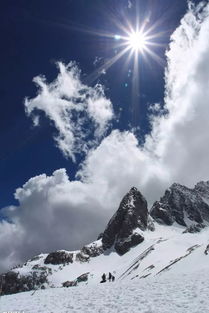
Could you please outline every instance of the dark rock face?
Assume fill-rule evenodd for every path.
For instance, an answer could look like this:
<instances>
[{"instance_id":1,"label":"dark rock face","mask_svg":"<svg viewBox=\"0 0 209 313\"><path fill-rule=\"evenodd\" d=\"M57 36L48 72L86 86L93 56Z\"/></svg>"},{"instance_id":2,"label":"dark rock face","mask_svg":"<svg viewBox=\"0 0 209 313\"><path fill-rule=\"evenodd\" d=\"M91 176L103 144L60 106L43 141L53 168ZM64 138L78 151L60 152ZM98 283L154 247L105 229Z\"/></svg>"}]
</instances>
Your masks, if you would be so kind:
<instances>
[{"instance_id":1,"label":"dark rock face","mask_svg":"<svg viewBox=\"0 0 209 313\"><path fill-rule=\"evenodd\" d=\"M103 235L103 233L100 233L97 238L97 240L102 239Z\"/></svg>"},{"instance_id":2,"label":"dark rock face","mask_svg":"<svg viewBox=\"0 0 209 313\"><path fill-rule=\"evenodd\" d=\"M137 227L143 231L147 229L148 219L148 214L147 203L145 199L139 191L134 187L125 195L125 196L122 200L118 209L109 222L103 234L102 238L102 242L104 250L111 248L114 244L114 247L119 254L123 254L127 252L130 248L136 245L144 240L143 236L132 231L134 231Z\"/></svg>"},{"instance_id":3,"label":"dark rock face","mask_svg":"<svg viewBox=\"0 0 209 313\"><path fill-rule=\"evenodd\" d=\"M151 216L158 222L160 223L164 223L167 225L172 225L174 221L173 215L172 215L170 206L169 205L164 203L160 201L156 201L153 206L150 212Z\"/></svg>"},{"instance_id":4,"label":"dark rock face","mask_svg":"<svg viewBox=\"0 0 209 313\"><path fill-rule=\"evenodd\" d=\"M83 274L78 277L76 278L78 279L76 279L78 283L83 282L89 281L88 280L88 278L89 272Z\"/></svg>"},{"instance_id":5,"label":"dark rock face","mask_svg":"<svg viewBox=\"0 0 209 313\"><path fill-rule=\"evenodd\" d=\"M88 262L90 258L89 255L87 255L80 251L80 252L76 254L76 261L78 261L82 263L87 262Z\"/></svg>"},{"instance_id":6,"label":"dark rock face","mask_svg":"<svg viewBox=\"0 0 209 313\"><path fill-rule=\"evenodd\" d=\"M199 224L203 223L203 220L209 220L209 207L207 203L203 199L201 195L195 189L191 189L181 185L175 183L167 190L164 195L160 200L161 201L156 201L151 209L150 214L157 222L162 223L167 225L171 225L175 222L183 226L187 226L187 219L196 223Z\"/></svg>"},{"instance_id":7,"label":"dark rock face","mask_svg":"<svg viewBox=\"0 0 209 313\"><path fill-rule=\"evenodd\" d=\"M64 251L56 251L51 253L49 253L44 262L46 264L51 264L56 265L60 264L73 263L73 255L72 253L68 253Z\"/></svg>"},{"instance_id":8,"label":"dark rock face","mask_svg":"<svg viewBox=\"0 0 209 313\"><path fill-rule=\"evenodd\" d=\"M100 245L100 246L95 243L93 243L90 245L84 246L79 253L76 254L76 260L82 262L88 262L90 258L91 257L95 257L101 255L104 251L102 245Z\"/></svg>"},{"instance_id":9,"label":"dark rock face","mask_svg":"<svg viewBox=\"0 0 209 313\"><path fill-rule=\"evenodd\" d=\"M88 277L89 273L88 271L87 273L85 273L76 278L75 280L71 281L67 281L63 283L62 284L63 287L72 287L77 286L77 284L82 282L86 282L88 281Z\"/></svg>"},{"instance_id":10,"label":"dark rock face","mask_svg":"<svg viewBox=\"0 0 209 313\"><path fill-rule=\"evenodd\" d=\"M203 224L195 224L193 225L189 225L191 226L187 227L185 231L182 232L184 233L197 233L201 231L201 230L205 228L205 225Z\"/></svg>"},{"instance_id":11,"label":"dark rock face","mask_svg":"<svg viewBox=\"0 0 209 313\"><path fill-rule=\"evenodd\" d=\"M198 182L195 186L194 190L201 196L206 199L209 199L209 181L204 182L202 181L200 182Z\"/></svg>"},{"instance_id":12,"label":"dark rock face","mask_svg":"<svg viewBox=\"0 0 209 313\"><path fill-rule=\"evenodd\" d=\"M98 246L94 244L90 244L92 245L85 246L81 249L81 253L82 252L90 257L94 257L99 256L102 252L103 254L103 248L102 246Z\"/></svg>"},{"instance_id":13,"label":"dark rock face","mask_svg":"<svg viewBox=\"0 0 209 313\"><path fill-rule=\"evenodd\" d=\"M76 280L74 281L67 281L63 283L62 284L63 287L68 287L66 288L71 287L77 286L77 281Z\"/></svg>"},{"instance_id":14,"label":"dark rock face","mask_svg":"<svg viewBox=\"0 0 209 313\"><path fill-rule=\"evenodd\" d=\"M118 254L122 255L129 251L131 247L133 247L139 244L144 241L144 237L141 235L137 233L135 233L133 234L127 238L122 239L117 241L115 244L115 250L116 250Z\"/></svg>"},{"instance_id":15,"label":"dark rock face","mask_svg":"<svg viewBox=\"0 0 209 313\"><path fill-rule=\"evenodd\" d=\"M27 276L25 275L20 275L18 272L10 271L0 276L0 280L2 283L2 295L4 295L16 293L26 291L33 290L37 288L42 288L43 284L47 283L47 277L48 273L47 271L43 271L39 272L34 271L30 273L29 272Z\"/></svg>"}]
</instances>

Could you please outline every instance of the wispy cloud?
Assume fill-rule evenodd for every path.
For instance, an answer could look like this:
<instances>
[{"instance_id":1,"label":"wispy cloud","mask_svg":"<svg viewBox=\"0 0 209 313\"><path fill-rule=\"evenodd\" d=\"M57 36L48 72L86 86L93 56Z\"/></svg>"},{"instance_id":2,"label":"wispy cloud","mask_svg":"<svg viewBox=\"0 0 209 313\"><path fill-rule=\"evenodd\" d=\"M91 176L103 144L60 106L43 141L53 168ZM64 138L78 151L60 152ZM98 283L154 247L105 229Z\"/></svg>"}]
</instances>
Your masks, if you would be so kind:
<instances>
[{"instance_id":1,"label":"wispy cloud","mask_svg":"<svg viewBox=\"0 0 209 313\"><path fill-rule=\"evenodd\" d=\"M57 145L66 157L70 157L75 161L76 154L81 153L85 153L96 144L98 144L108 127L108 125L114 115L111 101L105 97L104 91L102 86L98 84L93 87L86 86L81 82L79 69L74 62L71 62L67 65L57 62L59 73L56 79L50 83L47 82L44 76L35 77L33 80L36 84L38 88L38 93L36 97L31 99L27 98L25 100L25 109L27 114L33 116L34 125L37 126L39 122L38 116L39 111L43 111L48 118L54 123L58 133L55 138Z\"/></svg>"}]
</instances>

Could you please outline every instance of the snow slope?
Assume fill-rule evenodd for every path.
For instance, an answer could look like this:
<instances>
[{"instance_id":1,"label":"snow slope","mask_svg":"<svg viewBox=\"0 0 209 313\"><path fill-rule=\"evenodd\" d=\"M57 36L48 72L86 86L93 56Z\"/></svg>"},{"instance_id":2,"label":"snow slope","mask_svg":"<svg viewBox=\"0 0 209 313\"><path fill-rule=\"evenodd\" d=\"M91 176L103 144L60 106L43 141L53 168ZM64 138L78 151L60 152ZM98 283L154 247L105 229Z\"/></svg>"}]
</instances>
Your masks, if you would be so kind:
<instances>
[{"instance_id":1,"label":"snow slope","mask_svg":"<svg viewBox=\"0 0 209 313\"><path fill-rule=\"evenodd\" d=\"M209 290L209 256L204 253L209 241L209 229L205 228L199 233L192 234L188 233L182 233L185 228L176 224L171 227L167 226L157 225L155 232L147 231L145 241L122 256L110 250L99 256L92 258L88 262L82 263L77 261L65 266L51 265L52 274L48 276L50 286L55 288L27 292L0 297L0 313L9 311L40 312L136 312L152 313L177 312L188 312L193 313L208 312L209 302L208 294ZM88 281L80 283L76 287L66 288L61 287L63 282L67 280L73 280L80 275L89 271ZM100 284L102 272L108 273L110 270L116 277L116 282ZM27 272L37 261L31 261L21 268L22 273ZM42 255L38 261L41 266L46 255Z\"/></svg>"},{"instance_id":2,"label":"snow slope","mask_svg":"<svg viewBox=\"0 0 209 313\"><path fill-rule=\"evenodd\" d=\"M99 284L96 286L86 286L70 288L57 288L45 290L39 290L34 293L32 291L19 294L5 296L0 299L0 312L17 311L21 311L27 313L85 313L107 313L111 312L130 313L181 313L185 312L194 313L204 313L208 312L209 302L209 298L208 269L203 269L192 274L188 273L178 276L168 273L164 276L151 278L138 281L127 282L127 281L103 284Z\"/></svg>"},{"instance_id":3,"label":"snow slope","mask_svg":"<svg viewBox=\"0 0 209 313\"><path fill-rule=\"evenodd\" d=\"M205 228L199 233L191 234L182 232L186 229L176 224L171 227L163 225L156 224L156 229L154 232L150 231L145 231L145 240L139 245L133 248L122 257L112 250L108 250L99 256L90 258L88 262L81 262L75 261L71 264L67 265L56 265L48 264L51 274L47 276L49 284L44 287L62 287L62 283L66 281L73 281L79 276L85 273L89 273L88 281L88 285L96 285L100 282L102 274L112 272L117 280L131 280L142 277L146 275L151 276L159 275L161 271L169 271L177 273L193 272L200 269L205 268L209 270L209 254L207 258L204 252L209 242L209 229ZM41 254L39 260L29 261L22 267L15 269L21 276L29 273L34 265L45 266L44 262L46 255ZM99 245L100 241L93 243Z\"/></svg>"}]
</instances>

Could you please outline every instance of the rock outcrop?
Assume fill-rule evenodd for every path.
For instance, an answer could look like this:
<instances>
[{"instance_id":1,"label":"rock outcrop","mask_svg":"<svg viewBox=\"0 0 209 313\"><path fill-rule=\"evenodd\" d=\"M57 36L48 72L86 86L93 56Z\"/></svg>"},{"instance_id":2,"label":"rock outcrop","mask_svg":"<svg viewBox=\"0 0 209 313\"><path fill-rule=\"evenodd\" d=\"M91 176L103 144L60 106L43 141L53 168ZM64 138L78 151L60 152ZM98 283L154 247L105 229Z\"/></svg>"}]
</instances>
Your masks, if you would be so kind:
<instances>
[{"instance_id":1,"label":"rock outcrop","mask_svg":"<svg viewBox=\"0 0 209 313\"><path fill-rule=\"evenodd\" d=\"M122 200L118 209L109 222L103 234L102 238L102 242L104 250L108 249L114 246L115 250L121 255L125 253L132 247L142 242L144 238L142 234L139 230L143 231L147 229L148 221L148 215L147 202L140 192L134 187L125 195L125 196Z\"/></svg>"},{"instance_id":2,"label":"rock outcrop","mask_svg":"<svg viewBox=\"0 0 209 313\"><path fill-rule=\"evenodd\" d=\"M101 243L99 244L96 242L92 242L94 243L84 246L76 255L76 260L81 262L88 262L91 257L96 257L103 253L103 251L104 251L102 246Z\"/></svg>"},{"instance_id":3,"label":"rock outcrop","mask_svg":"<svg viewBox=\"0 0 209 313\"><path fill-rule=\"evenodd\" d=\"M203 224L193 224L186 228L187 229L182 232L185 233L197 233L201 231L201 230L205 228L205 225Z\"/></svg>"},{"instance_id":4,"label":"rock outcrop","mask_svg":"<svg viewBox=\"0 0 209 313\"><path fill-rule=\"evenodd\" d=\"M70 287L74 287L77 286L77 281L76 280L74 281L66 281L61 285L64 287L68 287L66 288Z\"/></svg>"},{"instance_id":5,"label":"rock outcrop","mask_svg":"<svg viewBox=\"0 0 209 313\"><path fill-rule=\"evenodd\" d=\"M26 275L21 275L17 272L13 271L10 271L4 274L0 275L1 289L1 295L11 294L26 291L37 289L45 288L44 284L47 284L47 278L49 274L49 273L46 268L45 270L41 270L30 272Z\"/></svg>"},{"instance_id":6,"label":"rock outcrop","mask_svg":"<svg viewBox=\"0 0 209 313\"><path fill-rule=\"evenodd\" d=\"M174 183L165 193L163 197L158 201L156 201L151 209L150 214L156 222L162 223L167 225L171 225L175 222L183 226L189 226L191 222L199 224L203 224L204 220L209 221L209 206L203 198L203 192L202 188L200 194L200 186L198 183L195 188L191 189L179 184ZM209 191L209 184L208 186L208 193Z\"/></svg>"},{"instance_id":7,"label":"rock outcrop","mask_svg":"<svg viewBox=\"0 0 209 313\"><path fill-rule=\"evenodd\" d=\"M204 199L209 200L209 181L203 182L205 181L200 181L202 182L199 182L195 185L194 190Z\"/></svg>"},{"instance_id":8,"label":"rock outcrop","mask_svg":"<svg viewBox=\"0 0 209 313\"><path fill-rule=\"evenodd\" d=\"M51 253L49 253L44 262L46 264L51 264L56 265L60 264L73 263L73 254L68 252L62 251L56 251Z\"/></svg>"}]
</instances>

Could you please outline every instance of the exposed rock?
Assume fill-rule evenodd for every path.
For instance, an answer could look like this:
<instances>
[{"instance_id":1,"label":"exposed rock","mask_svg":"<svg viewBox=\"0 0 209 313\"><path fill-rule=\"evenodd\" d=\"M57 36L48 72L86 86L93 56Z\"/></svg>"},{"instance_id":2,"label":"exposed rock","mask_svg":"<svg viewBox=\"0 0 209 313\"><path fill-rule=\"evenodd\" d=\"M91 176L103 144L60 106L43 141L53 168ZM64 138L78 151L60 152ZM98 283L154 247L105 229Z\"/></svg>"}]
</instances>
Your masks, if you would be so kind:
<instances>
[{"instance_id":1,"label":"exposed rock","mask_svg":"<svg viewBox=\"0 0 209 313\"><path fill-rule=\"evenodd\" d=\"M126 194L126 195L121 202L119 208L109 222L103 234L102 240L103 248L106 249L110 248L114 245L115 249L119 254L123 254L127 252L130 248L138 244L144 240L143 236L135 233L134 231L137 227L142 230L146 230L148 222L148 216L147 203L145 199L139 191L134 187Z\"/></svg>"},{"instance_id":2,"label":"exposed rock","mask_svg":"<svg viewBox=\"0 0 209 313\"><path fill-rule=\"evenodd\" d=\"M209 219L209 207L207 203L203 201L202 197L198 193L195 189L191 189L181 185L175 183L167 190L164 195L160 200L161 201L156 201L151 209L150 214L156 221L167 225L171 225L175 222L183 226L187 226L187 219L188 219L199 224L203 223L204 219L208 221Z\"/></svg>"},{"instance_id":3,"label":"exposed rock","mask_svg":"<svg viewBox=\"0 0 209 313\"><path fill-rule=\"evenodd\" d=\"M154 221L152 217L149 215L148 214L147 225L147 229L151 231L154 231L155 229Z\"/></svg>"},{"instance_id":4,"label":"exposed rock","mask_svg":"<svg viewBox=\"0 0 209 313\"><path fill-rule=\"evenodd\" d=\"M34 270L35 270L43 271L48 272L46 271L51 272L51 269L45 266L40 266L39 264L35 264L32 268Z\"/></svg>"},{"instance_id":5,"label":"exposed rock","mask_svg":"<svg viewBox=\"0 0 209 313\"><path fill-rule=\"evenodd\" d=\"M184 233L196 233L200 232L204 227L205 229L205 225L203 224L192 224L194 225L189 225L191 226L187 227L185 231L182 232Z\"/></svg>"},{"instance_id":6,"label":"exposed rock","mask_svg":"<svg viewBox=\"0 0 209 313\"><path fill-rule=\"evenodd\" d=\"M77 286L77 281L75 280L73 281L67 281L63 283L62 284L63 287L68 287L66 288L71 287Z\"/></svg>"},{"instance_id":7,"label":"exposed rock","mask_svg":"<svg viewBox=\"0 0 209 313\"><path fill-rule=\"evenodd\" d=\"M208 255L209 249L209 243L206 247L205 252L204 250L205 255Z\"/></svg>"},{"instance_id":8,"label":"exposed rock","mask_svg":"<svg viewBox=\"0 0 209 313\"><path fill-rule=\"evenodd\" d=\"M35 256L30 259L29 262L36 261L40 259L42 257L38 255L39 256Z\"/></svg>"},{"instance_id":9,"label":"exposed rock","mask_svg":"<svg viewBox=\"0 0 209 313\"><path fill-rule=\"evenodd\" d=\"M166 204L161 202L162 201L156 201L153 205L150 212L151 216L159 223L162 223L168 225L172 225L174 221L174 218L171 212L171 210L170 206Z\"/></svg>"},{"instance_id":10,"label":"exposed rock","mask_svg":"<svg viewBox=\"0 0 209 313\"><path fill-rule=\"evenodd\" d=\"M84 246L79 253L76 254L76 260L82 262L88 262L90 258L90 257L94 257L98 256L104 252L101 242L99 245L97 242L93 242L92 244Z\"/></svg>"},{"instance_id":11,"label":"exposed rock","mask_svg":"<svg viewBox=\"0 0 209 313\"><path fill-rule=\"evenodd\" d=\"M133 247L139 244L144 241L144 237L141 235L137 233L133 233L133 234L128 237L129 238L124 238L116 241L115 246L115 250L116 250L118 254L122 255L129 251L131 247Z\"/></svg>"},{"instance_id":12,"label":"exposed rock","mask_svg":"<svg viewBox=\"0 0 209 313\"><path fill-rule=\"evenodd\" d=\"M103 233L100 233L97 238L97 240L98 240L102 239L103 235Z\"/></svg>"},{"instance_id":13,"label":"exposed rock","mask_svg":"<svg viewBox=\"0 0 209 313\"><path fill-rule=\"evenodd\" d=\"M204 198L207 199L209 199L209 181L203 182L205 181L200 181L202 182L198 182L195 186L194 190L200 195Z\"/></svg>"},{"instance_id":14,"label":"exposed rock","mask_svg":"<svg viewBox=\"0 0 209 313\"><path fill-rule=\"evenodd\" d=\"M103 254L103 249L102 245L98 245L95 243L91 243L93 244L85 246L81 249L81 253L82 252L87 255L89 255L89 257L94 257L99 256L102 252Z\"/></svg>"},{"instance_id":15,"label":"exposed rock","mask_svg":"<svg viewBox=\"0 0 209 313\"><path fill-rule=\"evenodd\" d=\"M46 264L51 264L56 265L60 264L73 263L73 253L69 253L64 251L56 251L51 253L49 253L44 262Z\"/></svg>"},{"instance_id":16,"label":"exposed rock","mask_svg":"<svg viewBox=\"0 0 209 313\"><path fill-rule=\"evenodd\" d=\"M2 283L2 295L11 294L26 291L33 290L37 288L42 288L43 284L47 283L47 272L45 271L38 272L34 271L27 274L29 275L21 275L17 272L11 271L7 272L7 273L0 275L0 280Z\"/></svg>"},{"instance_id":17,"label":"exposed rock","mask_svg":"<svg viewBox=\"0 0 209 313\"><path fill-rule=\"evenodd\" d=\"M84 262L88 262L90 258L89 255L87 255L80 251L80 252L76 254L76 261L78 261L82 263Z\"/></svg>"},{"instance_id":18,"label":"exposed rock","mask_svg":"<svg viewBox=\"0 0 209 313\"><path fill-rule=\"evenodd\" d=\"M78 279L76 279L78 283L83 282L89 281L88 280L88 278L89 272L83 274L78 277L76 278Z\"/></svg>"}]
</instances>

